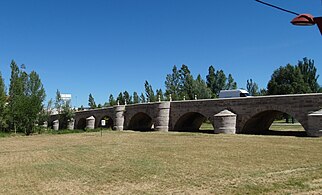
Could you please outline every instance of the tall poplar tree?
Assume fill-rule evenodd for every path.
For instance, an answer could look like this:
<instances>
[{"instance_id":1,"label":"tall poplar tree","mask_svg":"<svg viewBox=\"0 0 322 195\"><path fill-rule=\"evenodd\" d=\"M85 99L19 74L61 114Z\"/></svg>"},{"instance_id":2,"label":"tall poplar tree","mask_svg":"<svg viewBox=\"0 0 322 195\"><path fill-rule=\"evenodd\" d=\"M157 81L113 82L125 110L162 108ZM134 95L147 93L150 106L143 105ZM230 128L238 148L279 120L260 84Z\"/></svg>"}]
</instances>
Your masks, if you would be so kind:
<instances>
[{"instance_id":1,"label":"tall poplar tree","mask_svg":"<svg viewBox=\"0 0 322 195\"><path fill-rule=\"evenodd\" d=\"M88 105L91 109L93 109L97 108L97 106L95 102L94 98L90 92L89 96Z\"/></svg>"},{"instance_id":2,"label":"tall poplar tree","mask_svg":"<svg viewBox=\"0 0 322 195\"><path fill-rule=\"evenodd\" d=\"M7 103L6 97L5 84L0 71L0 131L3 131L7 129L8 128L6 106L6 101Z\"/></svg>"}]
</instances>

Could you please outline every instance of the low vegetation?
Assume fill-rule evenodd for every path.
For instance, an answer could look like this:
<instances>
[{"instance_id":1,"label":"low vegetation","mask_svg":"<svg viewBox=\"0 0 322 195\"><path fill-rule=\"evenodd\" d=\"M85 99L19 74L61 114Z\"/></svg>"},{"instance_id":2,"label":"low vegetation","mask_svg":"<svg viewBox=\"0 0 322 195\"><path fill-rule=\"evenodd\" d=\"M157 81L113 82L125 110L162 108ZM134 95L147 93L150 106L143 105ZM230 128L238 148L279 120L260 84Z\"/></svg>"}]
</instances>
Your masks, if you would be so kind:
<instances>
[{"instance_id":1,"label":"low vegetation","mask_svg":"<svg viewBox=\"0 0 322 195\"><path fill-rule=\"evenodd\" d=\"M0 169L1 194L127 194L253 194L287 194L300 193L317 194L322 193L322 138L308 138L288 136L228 135L185 133L172 132L168 133L152 132L138 132L126 131L122 132L108 131L73 134L55 135L43 134L36 136L20 136L1 138Z\"/></svg>"}]
</instances>

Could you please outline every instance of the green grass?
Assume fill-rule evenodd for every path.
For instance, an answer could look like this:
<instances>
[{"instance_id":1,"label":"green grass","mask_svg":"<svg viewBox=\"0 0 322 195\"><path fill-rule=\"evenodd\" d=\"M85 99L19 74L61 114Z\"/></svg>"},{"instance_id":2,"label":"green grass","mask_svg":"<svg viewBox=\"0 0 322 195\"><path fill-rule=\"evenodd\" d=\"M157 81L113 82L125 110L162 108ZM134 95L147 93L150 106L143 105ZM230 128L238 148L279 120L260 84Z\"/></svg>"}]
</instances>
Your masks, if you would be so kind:
<instances>
[{"instance_id":1,"label":"green grass","mask_svg":"<svg viewBox=\"0 0 322 195\"><path fill-rule=\"evenodd\" d=\"M10 137L1 139L0 166L0 181L2 185L0 189L0 194L267 194L322 193L322 138L307 138L283 136L227 135L184 133L171 132L167 133L153 132L128 132L103 131L102 137L100 132L55 135L45 134L34 136Z\"/></svg>"}]
</instances>

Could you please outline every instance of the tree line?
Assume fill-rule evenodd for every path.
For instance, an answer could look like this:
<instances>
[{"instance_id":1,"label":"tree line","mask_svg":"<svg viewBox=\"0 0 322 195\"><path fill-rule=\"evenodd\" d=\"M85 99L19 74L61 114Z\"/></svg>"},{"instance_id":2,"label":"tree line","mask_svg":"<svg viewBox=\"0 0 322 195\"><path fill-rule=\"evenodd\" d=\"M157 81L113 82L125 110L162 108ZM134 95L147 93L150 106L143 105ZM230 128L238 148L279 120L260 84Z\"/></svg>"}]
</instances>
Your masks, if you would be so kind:
<instances>
[{"instance_id":1,"label":"tree line","mask_svg":"<svg viewBox=\"0 0 322 195\"><path fill-rule=\"evenodd\" d=\"M11 71L10 81L8 91L0 71L0 131L12 131L25 133L27 135L31 134L37 130L37 125L47 121L53 106L58 110L63 122L66 123L73 118L74 112L71 107L70 101L64 102L61 97L57 89L55 101L50 100L46 109L44 103L46 94L43 85L39 76L35 71L27 72L25 65L18 66L13 59L10 65ZM208 99L218 97L220 90L229 89L237 89L237 84L231 74L226 75L223 70L215 70L214 66L209 66L208 73L204 80L199 73L195 79L187 65L183 65L179 68L174 65L171 73L166 75L165 82L165 91L158 89L154 90L151 84L146 80L144 84L145 89L144 93L140 93L135 92L131 95L128 91L120 92L116 98L111 93L107 103L96 105L93 95L89 93L89 107L94 108L106 106L113 106L119 104L132 104L161 101L178 100ZM294 65L289 64L280 67L274 71L268 84L266 89L259 89L257 83L250 79L246 81L246 88L252 96L261 95L296 94L322 92L322 88L318 83L319 76L313 60L305 58Z\"/></svg>"},{"instance_id":2,"label":"tree line","mask_svg":"<svg viewBox=\"0 0 322 195\"><path fill-rule=\"evenodd\" d=\"M194 78L188 66L183 64L179 69L175 64L173 67L171 73L166 75L164 92L160 89L153 90L151 84L146 80L144 84L145 92L139 94L135 91L132 96L128 91L120 92L116 98L111 93L107 102L103 104L96 105L93 95L89 94L88 106L91 108L97 108L117 105L132 104L170 100L183 100L204 99L217 98L221 90L237 89L238 87L231 73L227 75L223 70L215 70L214 66L209 66L205 81L199 73L196 78ZM288 64L285 66L281 66L273 72L270 80L267 85L267 88L260 89L257 83L251 79L246 81L246 89L251 96L269 95L292 94L315 93L322 92L322 89L318 82L319 75L317 75L317 70L314 64L314 60L303 58L303 60L298 61L297 65Z\"/></svg>"}]
</instances>

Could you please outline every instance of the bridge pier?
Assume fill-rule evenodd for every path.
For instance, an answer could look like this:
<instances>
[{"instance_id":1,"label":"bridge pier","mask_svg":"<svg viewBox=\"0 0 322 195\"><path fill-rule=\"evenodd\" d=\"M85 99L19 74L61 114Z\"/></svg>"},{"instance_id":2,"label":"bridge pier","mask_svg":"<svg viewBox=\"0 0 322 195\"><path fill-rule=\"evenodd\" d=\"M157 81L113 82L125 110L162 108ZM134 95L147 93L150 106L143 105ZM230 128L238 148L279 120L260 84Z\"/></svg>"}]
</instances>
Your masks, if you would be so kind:
<instances>
[{"instance_id":1,"label":"bridge pier","mask_svg":"<svg viewBox=\"0 0 322 195\"><path fill-rule=\"evenodd\" d=\"M59 130L59 120L54 120L53 123L53 130L57 130L55 131Z\"/></svg>"},{"instance_id":2,"label":"bridge pier","mask_svg":"<svg viewBox=\"0 0 322 195\"><path fill-rule=\"evenodd\" d=\"M308 115L308 128L307 132L308 136L317 137L318 137L322 136L322 108L321 110L314 112Z\"/></svg>"},{"instance_id":3,"label":"bridge pier","mask_svg":"<svg viewBox=\"0 0 322 195\"><path fill-rule=\"evenodd\" d=\"M215 115L214 116L214 129L215 127L214 133L220 134L218 133L229 134L235 134L236 132L236 121L237 115L233 113L228 110L224 110L219 113Z\"/></svg>"},{"instance_id":4,"label":"bridge pier","mask_svg":"<svg viewBox=\"0 0 322 195\"><path fill-rule=\"evenodd\" d=\"M170 102L163 102L156 104L157 115L155 119L155 123L154 128L156 131L162 131L167 132L169 129L170 111Z\"/></svg>"},{"instance_id":5,"label":"bridge pier","mask_svg":"<svg viewBox=\"0 0 322 195\"><path fill-rule=\"evenodd\" d=\"M72 117L72 119L69 119L67 122L67 129L70 130L74 130L75 121Z\"/></svg>"},{"instance_id":6,"label":"bridge pier","mask_svg":"<svg viewBox=\"0 0 322 195\"><path fill-rule=\"evenodd\" d=\"M119 105L113 108L116 110L114 110L115 114L115 124L113 128L114 130L121 131L124 129L124 119L125 105Z\"/></svg>"},{"instance_id":7,"label":"bridge pier","mask_svg":"<svg viewBox=\"0 0 322 195\"><path fill-rule=\"evenodd\" d=\"M86 118L86 129L95 129L95 117L93 116L89 116L91 117Z\"/></svg>"}]
</instances>

